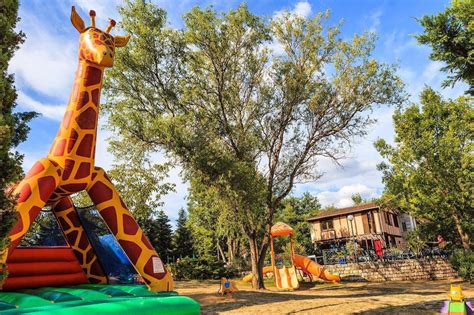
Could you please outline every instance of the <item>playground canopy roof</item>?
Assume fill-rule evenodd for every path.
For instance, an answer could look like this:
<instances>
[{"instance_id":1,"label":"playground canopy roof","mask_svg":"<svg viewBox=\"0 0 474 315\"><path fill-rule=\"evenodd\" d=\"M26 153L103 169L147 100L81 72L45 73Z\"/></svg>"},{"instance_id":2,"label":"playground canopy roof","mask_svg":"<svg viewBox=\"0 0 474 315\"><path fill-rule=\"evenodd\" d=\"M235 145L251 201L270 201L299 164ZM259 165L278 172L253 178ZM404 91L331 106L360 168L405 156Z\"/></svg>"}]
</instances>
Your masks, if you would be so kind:
<instances>
[{"instance_id":1,"label":"playground canopy roof","mask_svg":"<svg viewBox=\"0 0 474 315\"><path fill-rule=\"evenodd\" d=\"M282 222L278 222L272 226L271 231L271 235L273 236L277 236L290 235L294 233L294 230L288 225Z\"/></svg>"}]
</instances>

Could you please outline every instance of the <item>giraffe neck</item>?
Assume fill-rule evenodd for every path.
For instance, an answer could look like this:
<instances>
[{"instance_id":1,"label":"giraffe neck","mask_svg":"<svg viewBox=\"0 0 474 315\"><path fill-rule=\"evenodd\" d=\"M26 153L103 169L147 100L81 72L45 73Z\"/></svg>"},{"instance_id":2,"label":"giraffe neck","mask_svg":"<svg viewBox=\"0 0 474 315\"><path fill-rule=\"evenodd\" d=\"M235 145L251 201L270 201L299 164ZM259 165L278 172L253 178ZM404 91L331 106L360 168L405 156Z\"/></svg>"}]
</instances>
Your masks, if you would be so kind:
<instances>
[{"instance_id":1,"label":"giraffe neck","mask_svg":"<svg viewBox=\"0 0 474 315\"><path fill-rule=\"evenodd\" d=\"M72 160L83 163L87 163L92 167L94 166L95 148L97 133L99 102L104 68L80 59L75 76L73 88L65 114L57 135L47 157L56 161L63 167Z\"/></svg>"}]
</instances>

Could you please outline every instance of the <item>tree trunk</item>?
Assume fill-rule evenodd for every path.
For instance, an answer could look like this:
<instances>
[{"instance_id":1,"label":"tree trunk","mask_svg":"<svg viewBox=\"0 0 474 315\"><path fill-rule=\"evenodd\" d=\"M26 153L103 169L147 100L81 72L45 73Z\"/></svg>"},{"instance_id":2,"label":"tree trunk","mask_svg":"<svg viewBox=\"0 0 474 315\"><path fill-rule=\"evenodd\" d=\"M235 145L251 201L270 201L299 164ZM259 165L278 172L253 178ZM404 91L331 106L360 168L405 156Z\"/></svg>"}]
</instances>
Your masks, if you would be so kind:
<instances>
[{"instance_id":1,"label":"tree trunk","mask_svg":"<svg viewBox=\"0 0 474 315\"><path fill-rule=\"evenodd\" d=\"M228 260L231 265L235 264L234 263L234 252L235 254L234 248L235 244L235 240L233 240L229 238L227 241L228 251Z\"/></svg>"},{"instance_id":2,"label":"tree trunk","mask_svg":"<svg viewBox=\"0 0 474 315\"><path fill-rule=\"evenodd\" d=\"M460 237L463 248L468 249L470 249L471 248L470 237L464 230L461 224L461 221L456 210L456 209L453 208L451 211L456 227L458 233Z\"/></svg>"},{"instance_id":3,"label":"tree trunk","mask_svg":"<svg viewBox=\"0 0 474 315\"><path fill-rule=\"evenodd\" d=\"M263 281L262 265L264 263L262 261L259 265L259 258L257 242L256 238L254 234L250 235L247 235L249 241L249 245L251 260L252 276L253 274L252 281L252 287L255 289L265 289Z\"/></svg>"},{"instance_id":4,"label":"tree trunk","mask_svg":"<svg viewBox=\"0 0 474 315\"><path fill-rule=\"evenodd\" d=\"M224 263L227 263L226 257L219 243L220 242L217 242L218 254L219 252L221 256Z\"/></svg>"}]
</instances>

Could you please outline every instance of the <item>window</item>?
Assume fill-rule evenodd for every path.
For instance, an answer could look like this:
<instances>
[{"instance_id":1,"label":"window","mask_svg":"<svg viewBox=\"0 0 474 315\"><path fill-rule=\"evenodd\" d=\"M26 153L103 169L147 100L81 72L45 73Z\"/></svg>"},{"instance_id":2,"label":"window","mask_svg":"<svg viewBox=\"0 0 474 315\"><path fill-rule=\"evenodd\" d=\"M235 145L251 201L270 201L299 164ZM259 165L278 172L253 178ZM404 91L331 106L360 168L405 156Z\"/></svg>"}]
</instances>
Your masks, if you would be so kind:
<instances>
[{"instance_id":1,"label":"window","mask_svg":"<svg viewBox=\"0 0 474 315\"><path fill-rule=\"evenodd\" d=\"M329 219L321 221L321 230L323 231L328 230L332 230L333 228L333 219Z\"/></svg>"},{"instance_id":2,"label":"window","mask_svg":"<svg viewBox=\"0 0 474 315\"><path fill-rule=\"evenodd\" d=\"M406 222L402 221L402 229L404 232L408 230L407 227L407 226Z\"/></svg>"},{"instance_id":3,"label":"window","mask_svg":"<svg viewBox=\"0 0 474 315\"><path fill-rule=\"evenodd\" d=\"M384 219L386 223L387 224L391 226L392 224L393 226L391 219L391 214L389 213L384 211Z\"/></svg>"},{"instance_id":4,"label":"window","mask_svg":"<svg viewBox=\"0 0 474 315\"><path fill-rule=\"evenodd\" d=\"M392 214L393 222L395 227L399 227L399 225L398 218L396 214Z\"/></svg>"}]
</instances>

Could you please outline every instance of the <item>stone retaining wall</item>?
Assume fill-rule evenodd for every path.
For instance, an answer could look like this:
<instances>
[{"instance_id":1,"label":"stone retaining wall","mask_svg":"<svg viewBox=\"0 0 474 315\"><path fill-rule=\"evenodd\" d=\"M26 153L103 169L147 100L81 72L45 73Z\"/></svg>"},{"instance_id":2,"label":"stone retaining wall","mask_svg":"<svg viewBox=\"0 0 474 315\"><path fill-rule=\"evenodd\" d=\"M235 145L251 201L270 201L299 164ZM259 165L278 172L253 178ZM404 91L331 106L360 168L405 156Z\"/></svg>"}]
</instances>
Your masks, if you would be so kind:
<instances>
[{"instance_id":1,"label":"stone retaining wall","mask_svg":"<svg viewBox=\"0 0 474 315\"><path fill-rule=\"evenodd\" d=\"M340 274L343 281L371 281L376 282L391 281L414 280L452 279L459 277L447 259L439 257L428 259L414 259L395 261L354 263L339 265L328 265L324 266L332 273Z\"/></svg>"}]
</instances>

